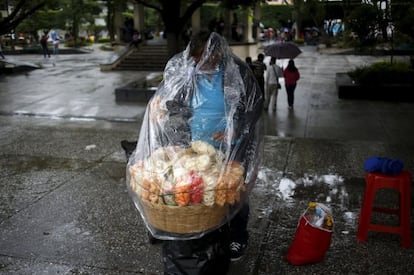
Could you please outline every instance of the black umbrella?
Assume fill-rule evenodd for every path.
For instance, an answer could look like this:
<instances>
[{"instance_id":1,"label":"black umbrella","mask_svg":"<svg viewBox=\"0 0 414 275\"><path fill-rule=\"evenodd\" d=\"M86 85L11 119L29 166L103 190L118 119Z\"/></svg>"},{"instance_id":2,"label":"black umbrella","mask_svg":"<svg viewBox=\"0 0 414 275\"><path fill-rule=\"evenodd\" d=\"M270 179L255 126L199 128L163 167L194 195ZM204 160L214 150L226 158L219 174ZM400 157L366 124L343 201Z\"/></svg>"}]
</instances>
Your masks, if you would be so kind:
<instances>
[{"instance_id":1,"label":"black umbrella","mask_svg":"<svg viewBox=\"0 0 414 275\"><path fill-rule=\"evenodd\" d=\"M302 51L299 49L297 45L291 42L277 42L272 44L271 44L264 47L264 51L265 55L277 58L278 59L293 59L297 57Z\"/></svg>"}]
</instances>

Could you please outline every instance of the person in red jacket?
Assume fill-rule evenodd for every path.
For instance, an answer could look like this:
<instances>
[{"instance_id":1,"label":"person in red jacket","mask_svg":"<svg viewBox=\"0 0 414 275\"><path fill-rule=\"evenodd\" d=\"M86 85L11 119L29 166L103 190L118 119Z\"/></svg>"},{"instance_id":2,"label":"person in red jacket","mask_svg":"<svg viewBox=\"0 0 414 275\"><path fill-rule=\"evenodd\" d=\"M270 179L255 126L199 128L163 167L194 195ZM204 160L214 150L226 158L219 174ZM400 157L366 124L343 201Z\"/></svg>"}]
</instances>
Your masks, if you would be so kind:
<instances>
[{"instance_id":1,"label":"person in red jacket","mask_svg":"<svg viewBox=\"0 0 414 275\"><path fill-rule=\"evenodd\" d=\"M291 58L288 63L288 66L284 69L283 74L285 81L285 86L287 94L287 98L289 107L289 109L293 109L294 99L294 92L298 81L300 77L300 75L299 71L295 65L294 61Z\"/></svg>"}]
</instances>

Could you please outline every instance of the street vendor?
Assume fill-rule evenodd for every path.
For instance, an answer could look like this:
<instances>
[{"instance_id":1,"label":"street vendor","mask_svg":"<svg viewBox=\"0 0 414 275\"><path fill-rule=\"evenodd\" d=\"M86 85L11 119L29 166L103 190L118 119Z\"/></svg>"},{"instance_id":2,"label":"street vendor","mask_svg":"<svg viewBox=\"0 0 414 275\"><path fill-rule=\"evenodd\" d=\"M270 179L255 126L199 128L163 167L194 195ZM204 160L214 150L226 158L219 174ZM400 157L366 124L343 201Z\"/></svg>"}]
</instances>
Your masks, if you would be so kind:
<instances>
[{"instance_id":1,"label":"street vendor","mask_svg":"<svg viewBox=\"0 0 414 275\"><path fill-rule=\"evenodd\" d=\"M190 147L196 144L206 144L211 146L213 151L221 152L225 163L237 162L241 164L244 175L245 194L248 194L256 181L258 166L260 162L263 137L260 116L263 109L263 100L261 91L254 76L246 63L242 61L233 54L225 39L216 33L201 32L192 38L186 49L169 60L164 71L164 78L148 106L141 129L136 151L129 161L130 165L148 158L160 148L173 147ZM187 240L169 237L163 243L163 258L165 274L181 274L187 268L203 270L199 274L223 274L223 263L218 263L216 258L216 264L209 263L208 253L223 253L223 257L234 261L242 258L248 243L247 225L249 213L247 196L243 196L236 210L228 214L227 222L214 230L198 236L193 236ZM157 232L150 231L157 237ZM223 243L228 247L222 248Z\"/></svg>"}]
</instances>

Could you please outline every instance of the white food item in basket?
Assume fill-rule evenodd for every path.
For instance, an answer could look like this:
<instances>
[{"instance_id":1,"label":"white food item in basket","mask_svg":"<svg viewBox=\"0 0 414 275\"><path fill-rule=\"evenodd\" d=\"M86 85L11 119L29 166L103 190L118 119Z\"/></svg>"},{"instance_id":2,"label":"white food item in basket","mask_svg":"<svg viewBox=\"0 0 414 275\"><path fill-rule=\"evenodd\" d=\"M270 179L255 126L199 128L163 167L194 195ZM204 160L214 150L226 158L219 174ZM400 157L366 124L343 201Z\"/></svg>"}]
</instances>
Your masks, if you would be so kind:
<instances>
[{"instance_id":1,"label":"white food item in basket","mask_svg":"<svg viewBox=\"0 0 414 275\"><path fill-rule=\"evenodd\" d=\"M179 158L185 154L187 154L187 149L185 149L179 146L166 146L168 147L163 147L164 149L165 154L166 158L165 161L170 160L168 161L173 162L175 161Z\"/></svg>"},{"instance_id":2,"label":"white food item in basket","mask_svg":"<svg viewBox=\"0 0 414 275\"><path fill-rule=\"evenodd\" d=\"M157 161L161 160L166 161L168 160L168 155L166 149L167 148L161 147L152 152L152 153L149 158L149 160Z\"/></svg>"},{"instance_id":3,"label":"white food item in basket","mask_svg":"<svg viewBox=\"0 0 414 275\"><path fill-rule=\"evenodd\" d=\"M222 167L223 165L223 161L224 163L225 156L223 152L219 150L216 150L216 154L214 158L215 164L216 162L216 167Z\"/></svg>"},{"instance_id":4,"label":"white food item in basket","mask_svg":"<svg viewBox=\"0 0 414 275\"><path fill-rule=\"evenodd\" d=\"M161 147L157 149L153 152L149 158L149 160L154 161L164 161L166 162L174 160L182 156L187 151L179 146L167 146L165 147Z\"/></svg>"},{"instance_id":5,"label":"white food item in basket","mask_svg":"<svg viewBox=\"0 0 414 275\"><path fill-rule=\"evenodd\" d=\"M130 185L132 190L138 195L140 195L141 191L141 183L143 179L144 175L143 170L143 162L141 161L129 167L130 181Z\"/></svg>"},{"instance_id":6,"label":"white food item in basket","mask_svg":"<svg viewBox=\"0 0 414 275\"><path fill-rule=\"evenodd\" d=\"M143 173L142 174L143 166L142 162L138 163L137 163L129 167L130 174L131 178L131 181L134 181L138 183L142 181Z\"/></svg>"},{"instance_id":7,"label":"white food item in basket","mask_svg":"<svg viewBox=\"0 0 414 275\"><path fill-rule=\"evenodd\" d=\"M207 155L200 155L195 158L196 166L197 170L200 171L205 171L211 168L212 164L211 157Z\"/></svg>"},{"instance_id":8,"label":"white food item in basket","mask_svg":"<svg viewBox=\"0 0 414 275\"><path fill-rule=\"evenodd\" d=\"M180 165L186 169L187 171L196 170L197 168L197 162L195 157L188 155L184 155L184 156L180 158Z\"/></svg>"},{"instance_id":9,"label":"white food item in basket","mask_svg":"<svg viewBox=\"0 0 414 275\"><path fill-rule=\"evenodd\" d=\"M202 201L203 205L210 206L214 205L215 201L215 189L218 182L218 178L219 176L218 171L213 171L212 173L204 174L202 175L203 181L205 185L205 189Z\"/></svg>"},{"instance_id":10,"label":"white food item in basket","mask_svg":"<svg viewBox=\"0 0 414 275\"><path fill-rule=\"evenodd\" d=\"M131 176L137 184L131 187L140 198L155 203L161 203L169 205L188 206L191 201L192 196L190 188L195 176L201 177L203 186L202 191L201 203L207 206L233 204L240 200L240 193L243 189L243 180L244 168L237 162L225 162L225 156L221 151L216 149L208 143L201 141L193 141L192 147L186 148L175 146L162 147L155 150L147 160L143 161L131 170Z\"/></svg>"},{"instance_id":11,"label":"white food item in basket","mask_svg":"<svg viewBox=\"0 0 414 275\"><path fill-rule=\"evenodd\" d=\"M145 166L145 171L150 173L161 174L166 173L170 167L171 165L169 161L159 160L148 160Z\"/></svg>"},{"instance_id":12,"label":"white food item in basket","mask_svg":"<svg viewBox=\"0 0 414 275\"><path fill-rule=\"evenodd\" d=\"M142 192L142 189L139 183L132 179L131 178L130 184L132 191L136 193L139 197Z\"/></svg>"},{"instance_id":13,"label":"white food item in basket","mask_svg":"<svg viewBox=\"0 0 414 275\"><path fill-rule=\"evenodd\" d=\"M183 167L179 167L175 166L173 169L173 174L175 179L183 177L188 175L188 171L184 168Z\"/></svg>"},{"instance_id":14,"label":"white food item in basket","mask_svg":"<svg viewBox=\"0 0 414 275\"><path fill-rule=\"evenodd\" d=\"M211 167L214 163L214 158L206 154L185 154L175 161L174 164L175 165L182 167L189 171L193 170L194 171L205 171L211 168Z\"/></svg>"},{"instance_id":15,"label":"white food item in basket","mask_svg":"<svg viewBox=\"0 0 414 275\"><path fill-rule=\"evenodd\" d=\"M210 144L206 142L199 140L195 141L194 140L191 144L192 149L198 154L206 154L212 157L216 155L217 152L215 148Z\"/></svg>"}]
</instances>

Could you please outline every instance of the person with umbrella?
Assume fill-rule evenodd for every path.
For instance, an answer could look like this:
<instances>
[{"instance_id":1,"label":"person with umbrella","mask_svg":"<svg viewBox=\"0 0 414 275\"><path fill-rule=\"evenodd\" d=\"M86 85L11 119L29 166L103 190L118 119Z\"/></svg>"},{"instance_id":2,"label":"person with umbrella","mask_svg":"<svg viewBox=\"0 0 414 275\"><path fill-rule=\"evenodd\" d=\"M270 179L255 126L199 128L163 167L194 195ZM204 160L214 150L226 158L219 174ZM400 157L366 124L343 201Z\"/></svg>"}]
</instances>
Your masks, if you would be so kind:
<instances>
[{"instance_id":1,"label":"person with umbrella","mask_svg":"<svg viewBox=\"0 0 414 275\"><path fill-rule=\"evenodd\" d=\"M287 98L289 109L293 109L294 99L294 92L298 81L300 77L300 75L299 71L295 65L294 60L290 59L288 63L288 66L284 69L283 74L283 76L285 80L285 86L287 94Z\"/></svg>"},{"instance_id":2,"label":"person with umbrella","mask_svg":"<svg viewBox=\"0 0 414 275\"><path fill-rule=\"evenodd\" d=\"M279 42L268 45L264 47L264 53L268 56L273 57L277 59L289 59L288 65L286 69L284 70L283 75L285 79L285 85L288 97L288 101L289 109L293 109L294 99L294 91L296 87L296 84L300 77L299 71L295 66L293 59L302 53L302 52L297 45L291 42Z\"/></svg>"},{"instance_id":3,"label":"person with umbrella","mask_svg":"<svg viewBox=\"0 0 414 275\"><path fill-rule=\"evenodd\" d=\"M274 111L276 110L277 102L278 91L281 87L279 83L279 77L283 77L283 72L281 68L276 64L276 59L275 57L271 57L271 59L269 63L269 69L266 76L265 102L264 109L266 110L270 109Z\"/></svg>"}]
</instances>

